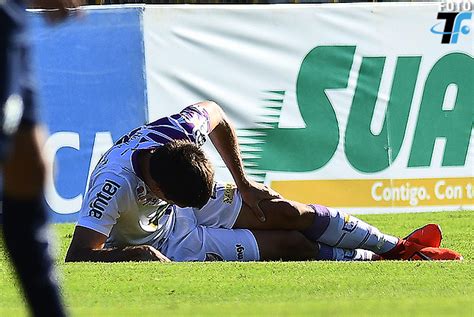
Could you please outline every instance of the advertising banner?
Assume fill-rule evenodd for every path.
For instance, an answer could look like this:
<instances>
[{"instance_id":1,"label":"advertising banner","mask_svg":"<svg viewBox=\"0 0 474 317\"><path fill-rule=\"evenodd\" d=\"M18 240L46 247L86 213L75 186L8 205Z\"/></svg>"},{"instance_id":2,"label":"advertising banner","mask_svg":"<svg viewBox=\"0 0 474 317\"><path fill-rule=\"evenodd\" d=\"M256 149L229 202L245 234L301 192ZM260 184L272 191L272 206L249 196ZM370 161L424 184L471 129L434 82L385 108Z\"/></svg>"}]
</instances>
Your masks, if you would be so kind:
<instances>
[{"instance_id":1,"label":"advertising banner","mask_svg":"<svg viewBox=\"0 0 474 317\"><path fill-rule=\"evenodd\" d=\"M275 189L287 198L307 203L317 203L344 208L354 213L474 209L474 151L472 134L474 97L473 24L472 11L445 12L439 3L403 3L381 4L360 4L243 6L189 6L147 7L144 13L144 36L149 120L177 112L185 106L206 99L214 100L221 105L238 130L242 154L248 174ZM232 179L210 144L205 146L217 166L217 179L228 181Z\"/></svg>"},{"instance_id":2,"label":"advertising banner","mask_svg":"<svg viewBox=\"0 0 474 317\"><path fill-rule=\"evenodd\" d=\"M84 16L56 26L47 25L40 12L31 12L33 56L43 122L47 124L49 131L49 137L46 144L46 150L54 166L53 173L48 174L48 181L45 198L56 222L75 221L87 186L88 177L103 153L119 138L125 133L146 121L146 90L144 70L143 38L141 28L142 8L95 9L86 11Z\"/></svg>"},{"instance_id":3,"label":"advertising banner","mask_svg":"<svg viewBox=\"0 0 474 317\"><path fill-rule=\"evenodd\" d=\"M187 105L203 100L213 100L220 104L238 131L240 146L246 170L253 178L270 186L289 199L343 208L353 213L424 211L474 209L474 150L472 133L474 96L473 25L472 8L448 8L439 3L213 6L149 6L141 5L88 7L83 17L52 27L45 23L38 11L31 12L33 55L42 118L49 130L46 150L55 168L49 175L45 199L55 222L75 221L86 189L89 175L102 154L121 136L138 125L179 111ZM223 181L233 181L211 143L204 146L217 168L216 179Z\"/></svg>"}]
</instances>

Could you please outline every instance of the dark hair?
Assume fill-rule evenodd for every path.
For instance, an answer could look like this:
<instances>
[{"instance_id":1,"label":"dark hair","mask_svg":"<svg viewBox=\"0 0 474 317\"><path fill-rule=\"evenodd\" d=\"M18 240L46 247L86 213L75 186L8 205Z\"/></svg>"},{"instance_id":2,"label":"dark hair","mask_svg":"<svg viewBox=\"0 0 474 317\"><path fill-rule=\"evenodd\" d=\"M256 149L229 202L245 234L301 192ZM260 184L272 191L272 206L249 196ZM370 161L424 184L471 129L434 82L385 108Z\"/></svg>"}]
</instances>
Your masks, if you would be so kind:
<instances>
[{"instance_id":1,"label":"dark hair","mask_svg":"<svg viewBox=\"0 0 474 317\"><path fill-rule=\"evenodd\" d=\"M183 140L175 140L158 148L151 154L150 161L150 174L161 190L166 198L181 206L202 208L208 201L213 191L214 175L214 170L212 165L202 150L196 144Z\"/></svg>"}]
</instances>

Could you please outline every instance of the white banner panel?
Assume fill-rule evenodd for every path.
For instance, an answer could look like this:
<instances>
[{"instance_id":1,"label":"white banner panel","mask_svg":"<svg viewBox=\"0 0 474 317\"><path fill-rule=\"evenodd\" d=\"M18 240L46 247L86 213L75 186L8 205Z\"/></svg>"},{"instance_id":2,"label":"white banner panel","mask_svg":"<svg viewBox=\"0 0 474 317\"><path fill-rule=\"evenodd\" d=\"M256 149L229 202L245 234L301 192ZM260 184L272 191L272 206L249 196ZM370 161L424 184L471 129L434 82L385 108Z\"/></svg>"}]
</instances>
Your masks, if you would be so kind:
<instances>
[{"instance_id":1,"label":"white banner panel","mask_svg":"<svg viewBox=\"0 0 474 317\"><path fill-rule=\"evenodd\" d=\"M371 4L238 6L147 6L143 16L149 120L177 112L185 106L206 99L213 100L220 104L238 129L242 153L247 170L255 179L263 181L289 198L308 203L314 202L347 209L353 212L377 212L474 209L472 128L474 97L474 77L472 11L458 12L442 12L439 3L407 3ZM218 167L217 179L231 180L217 154L207 145L213 160Z\"/></svg>"}]
</instances>

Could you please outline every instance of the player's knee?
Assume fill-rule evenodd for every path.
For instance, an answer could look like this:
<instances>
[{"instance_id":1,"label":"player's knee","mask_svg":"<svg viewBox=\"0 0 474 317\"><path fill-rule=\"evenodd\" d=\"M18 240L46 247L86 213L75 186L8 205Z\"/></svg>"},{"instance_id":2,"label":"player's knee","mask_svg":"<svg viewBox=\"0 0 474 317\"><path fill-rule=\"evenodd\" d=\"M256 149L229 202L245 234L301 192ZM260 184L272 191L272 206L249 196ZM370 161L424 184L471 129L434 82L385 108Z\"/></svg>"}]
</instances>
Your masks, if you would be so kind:
<instances>
[{"instance_id":1,"label":"player's knee","mask_svg":"<svg viewBox=\"0 0 474 317\"><path fill-rule=\"evenodd\" d=\"M273 218L275 222L278 222L279 228L289 230L302 230L311 224L313 220L314 211L307 205L283 199L274 200L262 201L260 205L262 209L267 216L267 218Z\"/></svg>"},{"instance_id":2,"label":"player's knee","mask_svg":"<svg viewBox=\"0 0 474 317\"><path fill-rule=\"evenodd\" d=\"M287 250L288 249L294 250L297 249L304 249L307 245L309 242L307 239L301 232L297 231L288 231L288 236L285 240Z\"/></svg>"},{"instance_id":3,"label":"player's knee","mask_svg":"<svg viewBox=\"0 0 474 317\"><path fill-rule=\"evenodd\" d=\"M312 258L316 253L315 246L301 233L297 231L287 231L283 236L282 234L278 242L281 252L282 250L283 260L306 260Z\"/></svg>"}]
</instances>

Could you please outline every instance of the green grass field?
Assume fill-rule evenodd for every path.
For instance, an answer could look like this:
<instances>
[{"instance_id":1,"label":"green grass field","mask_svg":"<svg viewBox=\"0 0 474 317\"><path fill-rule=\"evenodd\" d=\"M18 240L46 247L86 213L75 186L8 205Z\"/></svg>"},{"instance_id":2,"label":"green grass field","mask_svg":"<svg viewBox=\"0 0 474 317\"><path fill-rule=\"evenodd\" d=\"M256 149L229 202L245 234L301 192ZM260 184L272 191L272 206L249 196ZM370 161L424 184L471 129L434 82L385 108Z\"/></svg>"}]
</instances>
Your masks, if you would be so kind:
<instances>
[{"instance_id":1,"label":"green grass field","mask_svg":"<svg viewBox=\"0 0 474 317\"><path fill-rule=\"evenodd\" d=\"M73 224L55 225L59 243L58 267L60 272L65 300L72 316L179 316L183 315L202 316L395 316L474 316L474 287L473 283L474 267L474 212L454 212L383 215L362 215L361 218L377 226L383 231L401 236L426 223L433 222L441 224L444 235L443 246L457 250L464 256L464 262L404 262L396 261L339 263L335 262L271 262L249 263L216 262L204 263L115 263L111 264L93 263L62 263L73 229ZM0 245L0 316L26 316L26 311L3 250Z\"/></svg>"}]
</instances>

